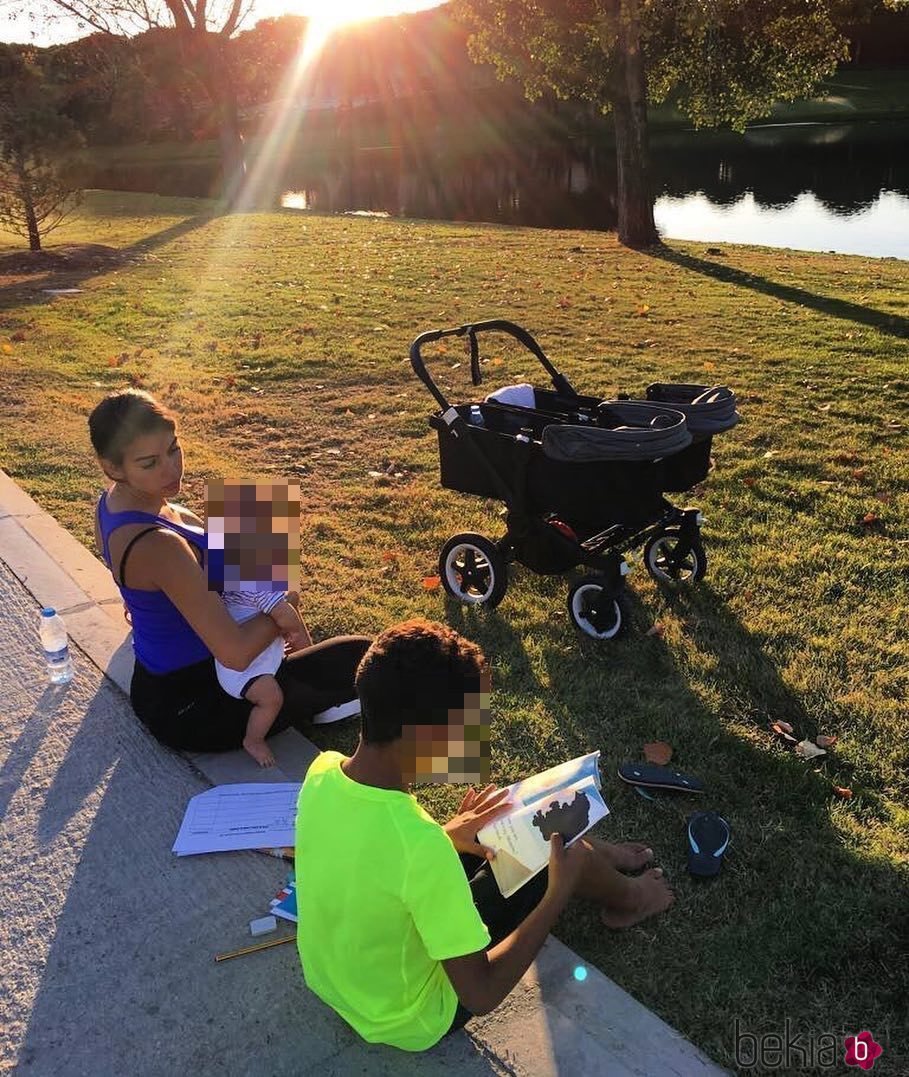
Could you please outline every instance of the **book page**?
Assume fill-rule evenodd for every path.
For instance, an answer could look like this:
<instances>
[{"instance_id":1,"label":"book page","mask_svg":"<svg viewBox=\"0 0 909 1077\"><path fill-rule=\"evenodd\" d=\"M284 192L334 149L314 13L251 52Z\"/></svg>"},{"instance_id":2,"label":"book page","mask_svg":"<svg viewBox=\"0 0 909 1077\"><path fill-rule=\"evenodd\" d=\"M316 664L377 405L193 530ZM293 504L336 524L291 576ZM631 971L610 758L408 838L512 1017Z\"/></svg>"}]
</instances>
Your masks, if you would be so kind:
<instances>
[{"instance_id":1,"label":"book page","mask_svg":"<svg viewBox=\"0 0 909 1077\"><path fill-rule=\"evenodd\" d=\"M549 839L552 833L558 832L562 835L566 845L570 844L608 814L609 810L593 777L587 776L567 787L536 799L530 804L495 820L478 833L480 842L494 849L497 855L490 865L503 896L508 897L548 864L550 850Z\"/></svg>"}]
</instances>

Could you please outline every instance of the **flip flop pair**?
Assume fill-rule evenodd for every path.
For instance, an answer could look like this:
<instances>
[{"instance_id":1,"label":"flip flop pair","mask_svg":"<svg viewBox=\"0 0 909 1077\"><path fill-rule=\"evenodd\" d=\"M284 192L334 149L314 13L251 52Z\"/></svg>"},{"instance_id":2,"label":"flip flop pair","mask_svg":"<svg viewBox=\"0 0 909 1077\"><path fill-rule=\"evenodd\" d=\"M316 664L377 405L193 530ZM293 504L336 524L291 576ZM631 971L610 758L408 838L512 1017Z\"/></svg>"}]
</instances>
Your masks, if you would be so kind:
<instances>
[{"instance_id":1,"label":"flip flop pair","mask_svg":"<svg viewBox=\"0 0 909 1077\"><path fill-rule=\"evenodd\" d=\"M689 873L698 877L712 877L718 874L731 837L731 830L727 821L714 811L700 811L691 815L687 822L687 864ZM685 775L666 766L642 763L626 763L619 767L618 774L623 781L635 787L637 792L652 799L644 790L651 789L678 792L703 793L705 788L702 782L693 776Z\"/></svg>"}]
</instances>

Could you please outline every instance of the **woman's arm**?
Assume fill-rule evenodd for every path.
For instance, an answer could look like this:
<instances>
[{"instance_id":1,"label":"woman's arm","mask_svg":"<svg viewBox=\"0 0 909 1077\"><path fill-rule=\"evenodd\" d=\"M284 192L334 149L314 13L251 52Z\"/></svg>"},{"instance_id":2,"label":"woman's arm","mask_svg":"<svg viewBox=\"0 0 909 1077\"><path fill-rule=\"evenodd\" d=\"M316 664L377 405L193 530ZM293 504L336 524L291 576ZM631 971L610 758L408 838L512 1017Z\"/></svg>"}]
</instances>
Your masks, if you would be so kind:
<instances>
[{"instance_id":1,"label":"woman's arm","mask_svg":"<svg viewBox=\"0 0 909 1077\"><path fill-rule=\"evenodd\" d=\"M172 531L161 530L149 534L135 548L135 553L141 549L143 563L151 568L155 585L164 592L207 646L215 658L229 669L244 670L255 657L280 635L277 624L270 616L260 614L239 625L231 618L218 594L208 589L206 573L199 566L187 541Z\"/></svg>"}]
</instances>

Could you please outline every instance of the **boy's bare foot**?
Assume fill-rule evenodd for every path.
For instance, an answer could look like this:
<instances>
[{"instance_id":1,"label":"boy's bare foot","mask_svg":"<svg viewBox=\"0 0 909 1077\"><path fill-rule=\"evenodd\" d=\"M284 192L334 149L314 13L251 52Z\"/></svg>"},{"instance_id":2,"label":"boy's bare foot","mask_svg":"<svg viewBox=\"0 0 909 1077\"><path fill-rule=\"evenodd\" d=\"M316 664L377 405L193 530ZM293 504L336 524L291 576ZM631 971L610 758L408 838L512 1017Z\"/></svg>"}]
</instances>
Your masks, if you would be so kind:
<instances>
[{"instance_id":1,"label":"boy's bare foot","mask_svg":"<svg viewBox=\"0 0 909 1077\"><path fill-rule=\"evenodd\" d=\"M601 919L605 926L614 929L620 929L632 926L651 916L666 910L673 902L674 896L663 876L662 869L654 867L638 877L628 880L628 897L622 908L611 908L601 913Z\"/></svg>"},{"instance_id":2,"label":"boy's bare foot","mask_svg":"<svg viewBox=\"0 0 909 1077\"><path fill-rule=\"evenodd\" d=\"M614 867L621 871L637 871L645 867L653 858L653 850L642 843L636 842L628 842L615 844L603 841L596 841L595 845L600 848L609 858Z\"/></svg>"},{"instance_id":3,"label":"boy's bare foot","mask_svg":"<svg viewBox=\"0 0 909 1077\"><path fill-rule=\"evenodd\" d=\"M267 767L274 766L276 761L271 751L264 740L252 738L248 737L244 738L243 745L244 749L258 762L260 766Z\"/></svg>"}]
</instances>

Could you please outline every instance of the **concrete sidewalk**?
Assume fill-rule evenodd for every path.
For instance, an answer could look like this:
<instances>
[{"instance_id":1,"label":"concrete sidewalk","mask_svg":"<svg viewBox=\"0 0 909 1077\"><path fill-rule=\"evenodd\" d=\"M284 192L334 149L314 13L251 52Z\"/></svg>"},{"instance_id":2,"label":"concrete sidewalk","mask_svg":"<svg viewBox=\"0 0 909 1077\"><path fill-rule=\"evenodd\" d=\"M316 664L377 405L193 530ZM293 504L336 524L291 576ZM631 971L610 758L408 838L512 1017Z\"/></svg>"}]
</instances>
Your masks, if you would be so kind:
<instances>
[{"instance_id":1,"label":"concrete sidewalk","mask_svg":"<svg viewBox=\"0 0 909 1077\"><path fill-rule=\"evenodd\" d=\"M420 1074L633 1075L659 1077L721 1074L719 1069L683 1038L595 969L582 984L573 979L579 957L553 938L506 1004L422 1056L366 1045L337 1016L306 990L293 944L218 965L212 955L248 943L248 920L262 914L284 878L287 865L252 852L178 858L169 853L188 798L245 765L233 756L185 758L160 747L136 721L125 694L132 658L118 594L105 568L0 472L0 843L4 870L0 875L0 1068L38 1075L85 1074ZM66 616L77 675L69 686L49 688L37 639L38 608L52 603ZM297 733L283 739L278 760L288 777L300 774L316 749Z\"/></svg>"}]
</instances>

